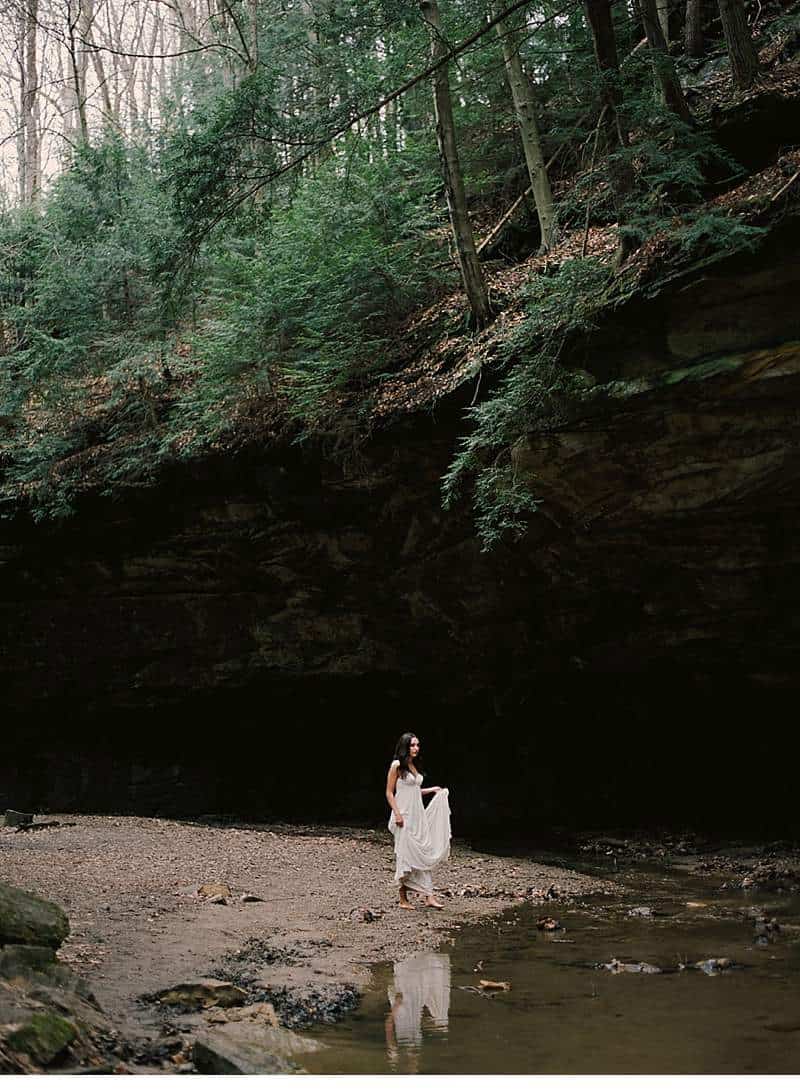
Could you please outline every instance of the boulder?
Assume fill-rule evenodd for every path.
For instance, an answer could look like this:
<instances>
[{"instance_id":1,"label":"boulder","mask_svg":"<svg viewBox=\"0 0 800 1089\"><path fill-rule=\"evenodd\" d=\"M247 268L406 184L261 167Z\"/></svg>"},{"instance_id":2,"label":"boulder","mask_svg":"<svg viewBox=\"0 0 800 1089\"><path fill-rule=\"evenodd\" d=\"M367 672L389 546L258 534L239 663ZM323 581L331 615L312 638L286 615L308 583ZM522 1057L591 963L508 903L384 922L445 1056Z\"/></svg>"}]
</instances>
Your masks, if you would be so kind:
<instances>
[{"instance_id":1,"label":"boulder","mask_svg":"<svg viewBox=\"0 0 800 1089\"><path fill-rule=\"evenodd\" d=\"M23 827L32 824L34 818L33 814L8 809L5 811L4 820L5 827Z\"/></svg>"},{"instance_id":2,"label":"boulder","mask_svg":"<svg viewBox=\"0 0 800 1089\"><path fill-rule=\"evenodd\" d=\"M227 1014L223 1009L217 1008L212 1008L204 1014L205 1019L211 1024L226 1024L230 1020Z\"/></svg>"},{"instance_id":3,"label":"boulder","mask_svg":"<svg viewBox=\"0 0 800 1089\"><path fill-rule=\"evenodd\" d=\"M45 946L10 945L0 947L0 979L10 979L28 976L33 972L46 971L55 964L55 952L53 948Z\"/></svg>"},{"instance_id":4,"label":"boulder","mask_svg":"<svg viewBox=\"0 0 800 1089\"><path fill-rule=\"evenodd\" d=\"M326 1046L317 1041L303 1037L287 1029L273 1027L253 1022L237 1022L215 1027L195 1040L192 1059L199 1074L283 1074L300 1072L301 1068L294 1060L297 1056L321 1050Z\"/></svg>"},{"instance_id":5,"label":"boulder","mask_svg":"<svg viewBox=\"0 0 800 1089\"><path fill-rule=\"evenodd\" d=\"M7 1032L15 1030L28 1019L31 1012L25 1000L25 996L15 989L0 984L0 1048Z\"/></svg>"},{"instance_id":6,"label":"boulder","mask_svg":"<svg viewBox=\"0 0 800 1089\"><path fill-rule=\"evenodd\" d=\"M33 1012L26 1022L6 1034L4 1044L13 1051L27 1056L39 1065L45 1066L51 1062L75 1039L78 1033L74 1023L51 1011Z\"/></svg>"},{"instance_id":7,"label":"boulder","mask_svg":"<svg viewBox=\"0 0 800 1089\"><path fill-rule=\"evenodd\" d=\"M66 915L60 907L33 894L0 882L0 945L17 944L58 948L69 935L69 923Z\"/></svg>"},{"instance_id":8,"label":"boulder","mask_svg":"<svg viewBox=\"0 0 800 1089\"><path fill-rule=\"evenodd\" d=\"M243 1005L247 998L247 993L242 989L226 981L211 979L201 979L196 981L183 983L156 993L151 997L163 1005L177 1006L189 1009L202 1009L212 1007L230 1007Z\"/></svg>"},{"instance_id":9,"label":"boulder","mask_svg":"<svg viewBox=\"0 0 800 1089\"><path fill-rule=\"evenodd\" d=\"M65 1051L69 1048L69 1061L79 1068L91 1067L92 1071L103 1065L110 1048L115 1048L116 1033L96 1002L86 981L56 959L56 950L69 932L68 920L60 908L33 895L0 882L0 1074L37 1074L54 1064L63 1064Z\"/></svg>"},{"instance_id":10,"label":"boulder","mask_svg":"<svg viewBox=\"0 0 800 1089\"><path fill-rule=\"evenodd\" d=\"M230 888L227 884L220 882L213 882L202 885L198 890L198 896L203 899L220 902L220 898L226 901L231 898L232 892Z\"/></svg>"},{"instance_id":11,"label":"boulder","mask_svg":"<svg viewBox=\"0 0 800 1089\"><path fill-rule=\"evenodd\" d=\"M246 1021L259 1022L277 1028L281 1027L279 1018L272 1004L268 1002L259 1002L245 1006L226 1010L216 1007L206 1010L203 1015L208 1024L215 1025Z\"/></svg>"},{"instance_id":12,"label":"boulder","mask_svg":"<svg viewBox=\"0 0 800 1089\"><path fill-rule=\"evenodd\" d=\"M268 1002L261 1002L231 1010L226 1016L228 1021L232 1022L249 1020L261 1022L276 1028L280 1028L280 1022L273 1006Z\"/></svg>"}]
</instances>

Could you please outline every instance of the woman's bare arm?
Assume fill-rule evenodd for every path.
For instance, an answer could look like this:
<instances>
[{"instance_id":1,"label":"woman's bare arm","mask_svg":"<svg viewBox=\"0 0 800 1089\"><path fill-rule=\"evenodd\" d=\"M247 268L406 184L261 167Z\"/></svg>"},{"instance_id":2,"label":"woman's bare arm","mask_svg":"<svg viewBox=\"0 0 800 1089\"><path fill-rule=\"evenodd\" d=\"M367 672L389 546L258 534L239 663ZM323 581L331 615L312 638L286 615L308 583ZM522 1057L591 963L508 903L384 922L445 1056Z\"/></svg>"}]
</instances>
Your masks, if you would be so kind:
<instances>
[{"instance_id":1,"label":"woman's bare arm","mask_svg":"<svg viewBox=\"0 0 800 1089\"><path fill-rule=\"evenodd\" d=\"M397 807L396 800L396 787L399 769L399 766L393 763L390 767L387 778L386 793L386 798L388 803L394 814L397 826L403 826L404 820L402 815Z\"/></svg>"}]
</instances>

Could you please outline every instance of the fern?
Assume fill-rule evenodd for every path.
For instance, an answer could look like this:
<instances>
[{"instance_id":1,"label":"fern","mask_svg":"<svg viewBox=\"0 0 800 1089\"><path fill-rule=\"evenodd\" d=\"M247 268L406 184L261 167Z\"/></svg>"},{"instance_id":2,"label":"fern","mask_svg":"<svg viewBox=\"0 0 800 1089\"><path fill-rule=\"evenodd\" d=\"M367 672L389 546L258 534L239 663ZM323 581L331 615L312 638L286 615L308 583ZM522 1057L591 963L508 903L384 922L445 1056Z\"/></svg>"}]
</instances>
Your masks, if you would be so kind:
<instances>
[{"instance_id":1,"label":"fern","mask_svg":"<svg viewBox=\"0 0 800 1089\"><path fill-rule=\"evenodd\" d=\"M552 426L563 420L588 387L586 375L565 368L559 358L566 337L589 330L608 286L608 272L599 262L585 258L566 263L555 277L536 277L523 290L525 317L505 344L504 364L509 369L492 396L466 413L472 428L461 444L442 481L443 504L447 509L463 494L467 481L471 482L476 529L485 549L493 546L507 531L517 536L524 527L523 517L539 509L540 502L510 463L510 450L527 432Z\"/></svg>"}]
</instances>

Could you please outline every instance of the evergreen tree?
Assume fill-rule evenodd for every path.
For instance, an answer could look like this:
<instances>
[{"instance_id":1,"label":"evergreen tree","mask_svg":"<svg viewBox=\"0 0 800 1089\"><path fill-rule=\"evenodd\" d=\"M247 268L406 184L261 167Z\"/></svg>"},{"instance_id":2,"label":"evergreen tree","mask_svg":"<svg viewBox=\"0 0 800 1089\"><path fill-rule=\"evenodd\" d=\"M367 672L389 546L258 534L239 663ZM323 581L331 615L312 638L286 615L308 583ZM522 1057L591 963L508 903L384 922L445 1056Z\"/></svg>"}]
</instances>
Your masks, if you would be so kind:
<instances>
[{"instance_id":1,"label":"evergreen tree","mask_svg":"<svg viewBox=\"0 0 800 1089\"><path fill-rule=\"evenodd\" d=\"M469 419L469 441L454 463L453 483L472 476L481 532L487 540L522 523L536 503L517 478L511 453L529 431L556 417L565 399L581 395L560 347L587 328L607 298L630 289L649 250L627 262L644 240L653 239L669 259L706 261L751 244L758 230L710 199L742 174L714 141L715 130L691 118L678 77L679 40L668 49L660 0L589 0L536 6L516 0L450 0L442 12L432 0L238 0L209 9L204 0L178 0L169 7L138 0L10 0L0 10L0 72L8 105L5 158L0 159L0 414L4 424L0 492L44 517L64 515L84 486L113 494L155 479L162 466L234 439L243 419L257 410L295 437L333 436L335 446L362 440L391 403L392 374L409 366L465 374L488 368ZM722 7L737 84L754 77L758 55L740 3ZM617 265L591 257L617 224ZM473 328L488 329L482 337L469 337L459 301L465 291ZM704 28L711 46L722 41L713 20ZM687 51L690 22L700 7L687 5ZM549 258L526 265L538 247ZM512 321L492 321L508 305Z\"/></svg>"}]
</instances>

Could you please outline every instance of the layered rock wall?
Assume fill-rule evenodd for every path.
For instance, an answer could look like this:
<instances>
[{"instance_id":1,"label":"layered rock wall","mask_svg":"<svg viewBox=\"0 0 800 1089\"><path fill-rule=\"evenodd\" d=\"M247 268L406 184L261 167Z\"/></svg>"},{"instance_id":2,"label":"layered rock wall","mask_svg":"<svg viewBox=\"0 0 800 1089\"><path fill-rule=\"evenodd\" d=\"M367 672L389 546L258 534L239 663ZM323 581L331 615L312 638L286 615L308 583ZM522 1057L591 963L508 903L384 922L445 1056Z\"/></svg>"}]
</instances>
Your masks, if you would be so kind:
<instances>
[{"instance_id":1,"label":"layered rock wall","mask_svg":"<svg viewBox=\"0 0 800 1089\"><path fill-rule=\"evenodd\" d=\"M742 816L730 786L761 763L771 772L749 791L778 809L748 818L779 827L791 809L789 774L770 766L791 741L779 732L782 701L796 689L800 628L800 500L800 320L795 239L789 230L774 247L620 310L575 359L597 382L591 402L570 423L518 445L515 462L544 502L525 539L482 554L468 512L443 513L439 485L463 422L458 400L384 431L347 466L303 447L249 449L235 460L200 463L125 503L87 502L74 524L50 530L17 522L0 548L0 617L5 637L0 671L6 706L0 791L16 806L133 809L146 812L383 819L382 781L395 735L408 728L422 733L435 777L465 800L461 828L528 831L559 821L732 821Z\"/></svg>"}]
</instances>

